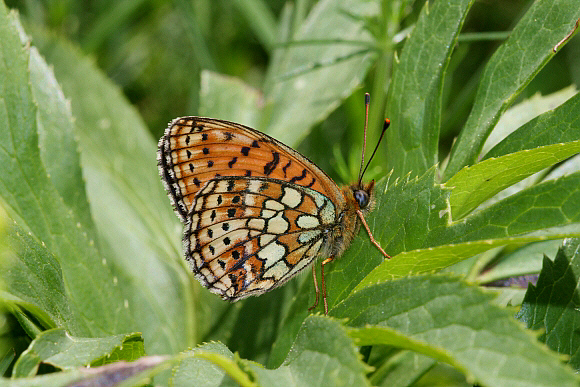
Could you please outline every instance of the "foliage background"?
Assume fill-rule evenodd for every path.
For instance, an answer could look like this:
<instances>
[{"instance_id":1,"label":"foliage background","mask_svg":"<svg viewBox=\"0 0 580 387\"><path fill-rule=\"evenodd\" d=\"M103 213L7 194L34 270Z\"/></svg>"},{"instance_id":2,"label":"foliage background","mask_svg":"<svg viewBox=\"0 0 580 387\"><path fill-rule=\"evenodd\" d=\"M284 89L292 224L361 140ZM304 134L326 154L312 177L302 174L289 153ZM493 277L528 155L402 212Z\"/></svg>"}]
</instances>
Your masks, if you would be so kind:
<instances>
[{"instance_id":1,"label":"foliage background","mask_svg":"<svg viewBox=\"0 0 580 387\"><path fill-rule=\"evenodd\" d=\"M276 55L279 25L285 23L290 35L295 31L315 31L317 26L302 26L316 2L196 1L178 1L7 2L8 7L19 9L23 26L42 56L52 66L65 96L55 104L72 104L72 116L51 124L68 126L74 133L81 148L76 157L81 159L82 175L61 177L69 206L82 206L86 199L79 185L66 187L66 181L85 182L91 207L76 214L85 236L97 244L99 253L88 247L68 269L77 279L66 283L67 289L43 289L47 292L87 292L86 281L93 280L92 290L101 288L98 282L112 280L126 298L106 293L83 295L70 304L46 299L45 311L33 316L16 310L6 318L4 341L18 353L29 346L32 327L67 326L68 331L81 337L114 335L113 325L150 326L152 330L144 333L147 354L173 354L202 342L218 339L243 358L276 367L284 360L285 350L293 341L292 333L280 334L289 308L304 308L309 300L296 300L292 297L312 297L312 293L298 290L304 277L268 294L230 306L205 291L186 274L181 258L180 227L158 182L145 169L154 167L154 145L142 129L148 129L154 139L160 136L169 120L180 115L210 115L265 129L314 160L338 182L349 182L356 175L360 156L364 91L372 93L369 144L375 143L385 110L396 104L400 95L386 96L394 51L400 54L407 28L416 24L423 2L385 2L383 17L397 15L396 22L389 20L389 29L369 32L385 45L374 62L362 61L352 72L349 85L336 81L336 101L324 110L305 102L285 99L284 87L276 84L276 76L289 78L313 68L340 66L344 58L316 63L288 74L269 74L272 62L285 60ZM441 163L468 117L485 64L532 3L520 1L475 2L470 11L446 72L442 101L441 137L437 144ZM512 103L538 100L537 93L547 95L579 82L580 74L580 42L574 38L538 73ZM509 116L503 125L517 127L523 117L531 117L557 105L575 93L571 89L550 97L520 105L523 111ZM538 273L543 251L555 252L560 242L547 242L522 269L510 265L504 273L475 271L483 283L514 274ZM59 163L51 170L50 159L61 150L43 146L57 143L54 132L38 133L43 160L52 179L58 179ZM392 135L375 162L374 176L384 176L388 170L385 165L398 166L388 150L395 145ZM431 378L445 378L465 383L464 377L445 366L432 367L429 374L417 373L427 385ZM90 264L79 273L76 265L85 265L92 255L96 266L102 256L110 271L101 278L93 276ZM296 108L306 117L290 130L284 128L285 114L296 115ZM51 253L42 250L33 239L29 243L30 256L50 260ZM474 274L474 261L447 270ZM79 313L96 323L84 326L86 319L57 321L68 313L69 317ZM329 87L322 81L308 93L323 99L322 90ZM102 308L117 310L110 321L100 321ZM268 105L260 91L278 96L278 105ZM124 94L137 110L115 104ZM136 146L148 158L130 161ZM313 51L324 50L324 43L311 42ZM341 273L330 276L340 290ZM103 74L92 75L94 65L103 70ZM43 121L50 122L50 114L40 112ZM390 251L406 250L394 243ZM150 276L132 275L144 269ZM514 301L513 294L504 291L504 297ZM400 168L395 168L393 179L400 176ZM109 78L120 88L110 88ZM331 304L341 298L331 294ZM140 266L135 265L134 256L139 256ZM246 316L252 316L252 325L247 324ZM74 125L92 130L74 130ZM460 364L453 365L470 375ZM70 311L57 310L65 304ZM132 190L138 185L144 192ZM360 242L352 250L361 249Z\"/></svg>"}]
</instances>

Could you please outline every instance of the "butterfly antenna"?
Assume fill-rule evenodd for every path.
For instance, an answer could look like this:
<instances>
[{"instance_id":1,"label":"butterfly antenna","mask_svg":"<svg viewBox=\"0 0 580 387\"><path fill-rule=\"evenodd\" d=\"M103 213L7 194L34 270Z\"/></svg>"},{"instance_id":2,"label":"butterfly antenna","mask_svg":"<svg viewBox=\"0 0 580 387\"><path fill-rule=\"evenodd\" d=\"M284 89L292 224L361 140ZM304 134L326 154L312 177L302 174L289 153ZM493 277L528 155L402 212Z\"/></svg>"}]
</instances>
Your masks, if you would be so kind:
<instances>
[{"instance_id":1,"label":"butterfly antenna","mask_svg":"<svg viewBox=\"0 0 580 387\"><path fill-rule=\"evenodd\" d=\"M381 134L374 150L368 162L365 167L362 171L359 177L359 180L358 185L361 186L363 176L371 162L377 151L380 143L384 135L390 124L390 120L386 117L384 124Z\"/></svg>"},{"instance_id":2,"label":"butterfly antenna","mask_svg":"<svg viewBox=\"0 0 580 387\"><path fill-rule=\"evenodd\" d=\"M366 149L366 143L368 123L368 119L370 102L370 95L369 93L365 93L365 119L363 137L363 146L362 150L361 163L359 171L359 175L358 184L360 186L364 172L363 171L365 151Z\"/></svg>"}]
</instances>

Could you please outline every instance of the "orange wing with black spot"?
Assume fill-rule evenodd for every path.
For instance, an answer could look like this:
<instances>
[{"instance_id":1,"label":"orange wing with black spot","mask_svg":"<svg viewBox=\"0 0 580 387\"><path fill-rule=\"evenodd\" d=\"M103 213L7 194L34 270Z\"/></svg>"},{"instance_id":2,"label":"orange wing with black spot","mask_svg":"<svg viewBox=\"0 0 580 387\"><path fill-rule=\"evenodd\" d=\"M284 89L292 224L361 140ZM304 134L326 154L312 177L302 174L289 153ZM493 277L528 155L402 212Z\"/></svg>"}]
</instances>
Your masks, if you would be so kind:
<instances>
[{"instance_id":1,"label":"orange wing with black spot","mask_svg":"<svg viewBox=\"0 0 580 387\"><path fill-rule=\"evenodd\" d=\"M268 136L251 128L231 122L208 118L196 117L184 117L174 119L159 142L158 160L160 172L176 212L181 220L185 222L194 202L196 195L208 182L217 177L226 176L265 177L287 182L312 189L328 197L339 207L344 206L344 198L338 187L324 172L308 159L291 148Z\"/></svg>"}]
</instances>

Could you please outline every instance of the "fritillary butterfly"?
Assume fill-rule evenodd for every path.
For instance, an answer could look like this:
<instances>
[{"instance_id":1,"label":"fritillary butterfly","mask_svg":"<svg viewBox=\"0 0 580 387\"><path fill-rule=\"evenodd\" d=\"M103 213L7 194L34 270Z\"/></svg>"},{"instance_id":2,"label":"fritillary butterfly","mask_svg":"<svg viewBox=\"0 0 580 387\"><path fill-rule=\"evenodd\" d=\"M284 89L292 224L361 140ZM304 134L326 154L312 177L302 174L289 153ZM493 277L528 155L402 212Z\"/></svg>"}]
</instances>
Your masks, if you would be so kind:
<instances>
[{"instance_id":1,"label":"fritillary butterfly","mask_svg":"<svg viewBox=\"0 0 580 387\"><path fill-rule=\"evenodd\" d=\"M195 117L182 117L172 121L159 142L158 159L160 175L177 214L185 225L183 238L184 254L196 277L205 287L229 301L235 301L253 295L259 295L285 283L320 256L328 257L322 262L321 278L325 313L328 312L324 279L324 266L342 253L348 247L361 224L366 228L372 241L386 258L390 258L374 239L364 219L364 214L372 208L374 181L362 184L362 164L358 183L340 187L316 165L298 152L261 132L236 123L209 118ZM311 309L318 304L319 292L314 265L313 275L316 292L316 303ZM369 99L368 94L365 99L367 116ZM383 134L390 122L386 119Z\"/></svg>"}]
</instances>

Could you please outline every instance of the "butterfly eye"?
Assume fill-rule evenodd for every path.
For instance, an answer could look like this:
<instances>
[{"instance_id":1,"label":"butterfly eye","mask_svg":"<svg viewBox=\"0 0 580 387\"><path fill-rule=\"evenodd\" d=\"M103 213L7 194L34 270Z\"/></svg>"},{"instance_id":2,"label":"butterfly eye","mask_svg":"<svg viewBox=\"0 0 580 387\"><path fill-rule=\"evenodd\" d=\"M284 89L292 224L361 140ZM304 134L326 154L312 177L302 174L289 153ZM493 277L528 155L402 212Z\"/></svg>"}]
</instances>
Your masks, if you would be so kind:
<instances>
[{"instance_id":1,"label":"butterfly eye","mask_svg":"<svg viewBox=\"0 0 580 387\"><path fill-rule=\"evenodd\" d=\"M353 195L358 204L361 209L365 208L369 203L369 196L367 192L359 189L359 190L354 191Z\"/></svg>"}]
</instances>

